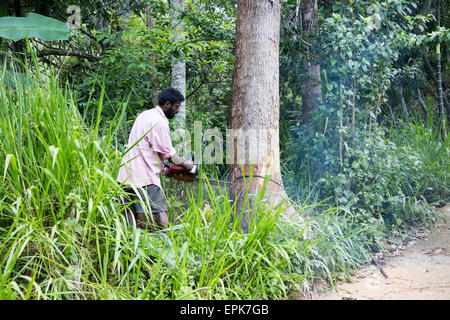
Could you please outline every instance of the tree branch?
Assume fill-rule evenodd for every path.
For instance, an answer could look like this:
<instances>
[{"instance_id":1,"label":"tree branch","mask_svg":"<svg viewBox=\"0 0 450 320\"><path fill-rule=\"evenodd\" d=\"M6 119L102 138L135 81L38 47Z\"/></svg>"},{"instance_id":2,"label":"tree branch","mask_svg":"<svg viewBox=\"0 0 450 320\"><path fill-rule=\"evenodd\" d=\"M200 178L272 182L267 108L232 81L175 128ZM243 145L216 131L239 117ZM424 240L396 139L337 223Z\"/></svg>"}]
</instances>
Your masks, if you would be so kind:
<instances>
[{"instance_id":1,"label":"tree branch","mask_svg":"<svg viewBox=\"0 0 450 320\"><path fill-rule=\"evenodd\" d=\"M101 59L102 58L98 57L80 52L70 51L62 49L52 48L52 49L37 51L36 54L37 57L43 57L52 55L57 56L74 56L86 59L92 62L100 61Z\"/></svg>"}]
</instances>

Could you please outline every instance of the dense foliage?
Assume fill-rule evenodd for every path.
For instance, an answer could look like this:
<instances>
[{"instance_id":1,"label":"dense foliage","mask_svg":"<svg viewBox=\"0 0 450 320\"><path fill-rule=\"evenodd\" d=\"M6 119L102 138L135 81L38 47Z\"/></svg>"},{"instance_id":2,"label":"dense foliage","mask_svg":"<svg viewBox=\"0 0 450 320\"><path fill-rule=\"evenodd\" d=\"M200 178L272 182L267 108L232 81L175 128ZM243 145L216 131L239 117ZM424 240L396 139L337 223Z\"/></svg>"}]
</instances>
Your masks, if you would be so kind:
<instances>
[{"instance_id":1,"label":"dense foliage","mask_svg":"<svg viewBox=\"0 0 450 320\"><path fill-rule=\"evenodd\" d=\"M313 174L312 183L317 182L321 198L333 197L336 205L355 213L357 224L391 223L413 219L415 215L405 211L416 210L419 215L425 210L415 202L419 199L426 202L448 199L448 159L448 139L442 142L432 129L423 130L422 125L404 124L401 119L386 112L383 106L389 103L389 90L395 90L399 78L408 76L409 65L401 65L400 52L410 49L410 39L417 36L412 32L426 21L425 17L408 18L417 5L408 1L379 2L379 27L361 14L368 11L370 4L366 2L356 2L346 11L340 2L333 6L334 13L323 21L321 25L323 35L319 44L321 55L327 57L326 62L321 65L323 77L323 104L314 112L313 119L314 130L310 133L309 128L301 127L291 130L296 135L298 143L291 144L295 155L291 161L298 168L294 180L304 180ZM400 139L393 139L391 135L409 130L412 136L417 135L417 139L431 142L435 152L428 154L421 154L426 150L417 150L417 146ZM435 165L439 165L442 184L430 181L421 175ZM427 144L421 141L421 149ZM435 109L434 116L439 116Z\"/></svg>"}]
</instances>

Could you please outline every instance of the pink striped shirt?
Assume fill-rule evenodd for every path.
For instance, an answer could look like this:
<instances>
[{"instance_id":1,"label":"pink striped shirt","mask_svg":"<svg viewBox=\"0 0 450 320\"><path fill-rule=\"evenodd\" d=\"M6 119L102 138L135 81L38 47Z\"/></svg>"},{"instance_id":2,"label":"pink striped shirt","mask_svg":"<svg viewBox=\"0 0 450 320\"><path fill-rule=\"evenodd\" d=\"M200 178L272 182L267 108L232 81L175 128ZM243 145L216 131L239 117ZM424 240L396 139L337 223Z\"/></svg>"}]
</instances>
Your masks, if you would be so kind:
<instances>
[{"instance_id":1,"label":"pink striped shirt","mask_svg":"<svg viewBox=\"0 0 450 320\"><path fill-rule=\"evenodd\" d=\"M135 146L124 155L118 175L117 180L119 183L123 183L127 185L144 186L151 184L161 186L159 173L161 172L163 160L172 157L176 152L172 145L169 124L168 120L161 108L158 105L156 108L147 110L141 113L136 119L130 133L127 148L131 147L140 139L141 139Z\"/></svg>"}]
</instances>

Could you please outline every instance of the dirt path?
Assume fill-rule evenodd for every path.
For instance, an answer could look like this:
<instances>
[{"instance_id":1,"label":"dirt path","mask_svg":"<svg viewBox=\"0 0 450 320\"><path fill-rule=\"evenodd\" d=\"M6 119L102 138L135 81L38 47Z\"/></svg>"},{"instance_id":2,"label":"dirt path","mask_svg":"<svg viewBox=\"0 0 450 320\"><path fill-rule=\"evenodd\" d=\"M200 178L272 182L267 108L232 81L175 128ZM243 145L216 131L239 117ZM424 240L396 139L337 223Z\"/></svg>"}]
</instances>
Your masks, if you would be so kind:
<instances>
[{"instance_id":1,"label":"dirt path","mask_svg":"<svg viewBox=\"0 0 450 320\"><path fill-rule=\"evenodd\" d=\"M397 250L392 257L386 257L378 264L381 270L374 265L358 271L353 275L351 283L343 282L338 283L338 292L325 288L323 284L316 287L309 298L315 300L344 300L348 299L367 300L382 300L405 299L435 300L450 299L450 203L444 207L437 210L447 217L446 223L442 222L433 227L429 233L423 232L418 240L410 242L408 247L403 250ZM386 275L382 275L381 269Z\"/></svg>"}]
</instances>

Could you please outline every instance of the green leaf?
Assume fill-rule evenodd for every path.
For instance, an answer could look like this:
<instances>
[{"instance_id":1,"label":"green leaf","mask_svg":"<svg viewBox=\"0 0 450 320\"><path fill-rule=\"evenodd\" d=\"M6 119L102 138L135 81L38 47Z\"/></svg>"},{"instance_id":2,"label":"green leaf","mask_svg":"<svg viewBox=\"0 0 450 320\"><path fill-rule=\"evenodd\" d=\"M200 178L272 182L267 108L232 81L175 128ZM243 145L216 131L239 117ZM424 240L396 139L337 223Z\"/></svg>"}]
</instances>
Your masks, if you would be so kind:
<instances>
[{"instance_id":1,"label":"green leaf","mask_svg":"<svg viewBox=\"0 0 450 320\"><path fill-rule=\"evenodd\" d=\"M0 17L0 37L17 41L26 37L30 38L35 37L48 41L61 40L67 40L70 34L70 32L66 24L58 20L37 14L31 13L26 17Z\"/></svg>"}]
</instances>

